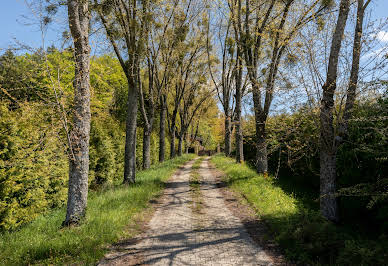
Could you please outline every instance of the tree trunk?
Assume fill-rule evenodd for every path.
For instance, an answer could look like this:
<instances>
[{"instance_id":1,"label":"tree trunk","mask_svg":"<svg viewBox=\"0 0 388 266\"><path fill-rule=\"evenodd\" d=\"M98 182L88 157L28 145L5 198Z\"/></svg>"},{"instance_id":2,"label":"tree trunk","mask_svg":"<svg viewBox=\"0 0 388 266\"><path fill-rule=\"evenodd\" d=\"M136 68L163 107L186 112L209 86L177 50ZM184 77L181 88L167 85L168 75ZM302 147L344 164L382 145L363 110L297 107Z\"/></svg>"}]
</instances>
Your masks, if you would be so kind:
<instances>
[{"instance_id":1,"label":"tree trunk","mask_svg":"<svg viewBox=\"0 0 388 266\"><path fill-rule=\"evenodd\" d=\"M241 164L244 160L243 147L243 132L242 123L241 112L242 90L242 67L243 69L242 63L240 58L241 50L239 45L237 49L236 64L236 74L235 78L236 88L236 104L235 108L236 116L236 162Z\"/></svg>"},{"instance_id":2,"label":"tree trunk","mask_svg":"<svg viewBox=\"0 0 388 266\"><path fill-rule=\"evenodd\" d=\"M335 195L336 185L336 154L331 154L331 152L326 150L321 150L320 157L320 168L321 166L320 175L320 206L322 214L328 219L332 221L338 221L338 216L337 203Z\"/></svg>"},{"instance_id":3,"label":"tree trunk","mask_svg":"<svg viewBox=\"0 0 388 266\"><path fill-rule=\"evenodd\" d=\"M257 173L267 175L268 167L267 151L266 134L266 116L263 110L262 111L261 100L258 85L255 83L252 89L253 91L253 97L255 117L256 144L256 162L255 162Z\"/></svg>"},{"instance_id":4,"label":"tree trunk","mask_svg":"<svg viewBox=\"0 0 388 266\"><path fill-rule=\"evenodd\" d=\"M188 154L189 152L189 144L190 142L189 137L189 133L186 132L185 135L185 153Z\"/></svg>"},{"instance_id":5,"label":"tree trunk","mask_svg":"<svg viewBox=\"0 0 388 266\"><path fill-rule=\"evenodd\" d=\"M256 168L258 173L262 174L267 175L268 169L267 148L266 138L265 133L265 122L256 122Z\"/></svg>"},{"instance_id":6,"label":"tree trunk","mask_svg":"<svg viewBox=\"0 0 388 266\"><path fill-rule=\"evenodd\" d=\"M237 163L241 163L244 161L243 146L243 130L241 120L241 109L239 109L239 113L237 112L236 134L236 161ZM236 105L236 110L237 108L237 103Z\"/></svg>"},{"instance_id":7,"label":"tree trunk","mask_svg":"<svg viewBox=\"0 0 388 266\"><path fill-rule=\"evenodd\" d=\"M68 9L69 25L74 43L75 66L74 95L74 107L73 128L70 137L70 144L69 178L68 196L66 218L62 225L67 226L73 224L77 224L85 215L87 205L88 187L89 157L90 121L91 121L90 104L90 92L89 81L90 57L89 34L89 22L90 18L88 2L82 2L74 0L68 0Z\"/></svg>"},{"instance_id":8,"label":"tree trunk","mask_svg":"<svg viewBox=\"0 0 388 266\"><path fill-rule=\"evenodd\" d=\"M183 152L183 136L179 136L178 149L178 156L182 156Z\"/></svg>"},{"instance_id":9,"label":"tree trunk","mask_svg":"<svg viewBox=\"0 0 388 266\"><path fill-rule=\"evenodd\" d=\"M187 136L186 139L185 144L186 142L185 147L185 153L188 154L189 154L190 142L190 141Z\"/></svg>"},{"instance_id":10,"label":"tree trunk","mask_svg":"<svg viewBox=\"0 0 388 266\"><path fill-rule=\"evenodd\" d=\"M364 6L364 0L358 0L357 15L356 27L355 28L354 37L353 52L352 65L349 83L347 91L345 108L341 125L340 126L339 133L341 138L345 137L348 133L348 123L351 116L351 112L353 108L356 96L356 91L358 82L359 74L360 59L362 46L362 42L361 41L363 33L363 27L364 13L367 6L369 2Z\"/></svg>"},{"instance_id":11,"label":"tree trunk","mask_svg":"<svg viewBox=\"0 0 388 266\"><path fill-rule=\"evenodd\" d=\"M124 179L123 183L134 183L136 174L136 131L137 123L138 101L138 95L137 82L138 82L136 78L133 77L128 79L129 86L128 93L128 101L126 127L126 136L125 151L124 174Z\"/></svg>"},{"instance_id":12,"label":"tree trunk","mask_svg":"<svg viewBox=\"0 0 388 266\"><path fill-rule=\"evenodd\" d=\"M231 118L229 114L227 112L225 115L225 152L224 150L225 156L230 156L231 154Z\"/></svg>"},{"instance_id":13,"label":"tree trunk","mask_svg":"<svg viewBox=\"0 0 388 266\"><path fill-rule=\"evenodd\" d=\"M165 141L166 121L166 99L164 95L160 97L160 103L161 107L160 114L160 122L159 141L159 162L163 162L165 159L165 145L166 147Z\"/></svg>"},{"instance_id":14,"label":"tree trunk","mask_svg":"<svg viewBox=\"0 0 388 266\"><path fill-rule=\"evenodd\" d=\"M145 128L143 132L143 169L149 169L151 164L150 152L151 144L151 128Z\"/></svg>"},{"instance_id":15,"label":"tree trunk","mask_svg":"<svg viewBox=\"0 0 388 266\"><path fill-rule=\"evenodd\" d=\"M175 130L174 128L171 133L170 140L171 141L170 144L170 159L175 158ZM175 128L175 126L173 127Z\"/></svg>"},{"instance_id":16,"label":"tree trunk","mask_svg":"<svg viewBox=\"0 0 388 266\"><path fill-rule=\"evenodd\" d=\"M335 222L339 220L337 208L337 202L335 197L336 187L336 174L335 161L337 149L337 142L335 136L333 122L334 95L336 88L336 82L337 76L339 55L342 43L342 40L347 19L349 11L350 0L341 0L340 5L339 13L335 30L332 41L326 82L323 86L322 91L323 91L321 103L320 114L321 139L320 140L320 191L320 207L322 215L328 219Z\"/></svg>"}]
</instances>

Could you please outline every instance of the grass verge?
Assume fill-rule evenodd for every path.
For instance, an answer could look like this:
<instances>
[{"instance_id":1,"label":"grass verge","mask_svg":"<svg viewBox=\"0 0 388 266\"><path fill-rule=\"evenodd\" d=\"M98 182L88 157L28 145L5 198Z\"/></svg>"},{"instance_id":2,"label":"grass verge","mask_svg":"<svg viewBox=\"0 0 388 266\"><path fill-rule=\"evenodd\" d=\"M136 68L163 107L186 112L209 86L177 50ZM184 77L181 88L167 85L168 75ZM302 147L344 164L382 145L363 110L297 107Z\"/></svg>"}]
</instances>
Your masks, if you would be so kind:
<instances>
[{"instance_id":1,"label":"grass verge","mask_svg":"<svg viewBox=\"0 0 388 266\"><path fill-rule=\"evenodd\" d=\"M258 174L246 165L236 164L233 159L218 155L211 158L211 162L219 169L225 173L224 179L228 186L243 196L255 210L257 215L265 221L274 237L284 251L286 258L301 265L388 265L388 256L386 252L388 245L388 241L386 236L381 239L366 239L354 234L349 233L346 229L328 222L320 215L319 211L304 204L302 199L298 199L292 194L288 194L281 189L271 177L266 178Z\"/></svg>"},{"instance_id":2,"label":"grass verge","mask_svg":"<svg viewBox=\"0 0 388 266\"><path fill-rule=\"evenodd\" d=\"M192 203L192 208L193 212L195 215L199 215L201 211L202 207L202 197L200 189L201 179L201 177L199 173L200 166L204 158L202 157L198 159L197 159L192 166L192 169L190 175L189 184L191 189ZM197 227L201 227L199 224Z\"/></svg>"},{"instance_id":3,"label":"grass verge","mask_svg":"<svg viewBox=\"0 0 388 266\"><path fill-rule=\"evenodd\" d=\"M81 226L61 229L61 224L65 216L65 208L54 210L45 215L38 218L31 223L14 232L5 233L0 235L0 265L58 264L71 264L94 265L106 252L108 246L123 237L131 237L135 230L127 230L128 225L136 215L140 215L146 208L150 206L149 201L160 194L166 181L178 167L194 157L193 155L184 155L184 156L155 165L148 170L138 172L136 185L121 186L105 191L90 193L88 204L87 217Z\"/></svg>"}]
</instances>

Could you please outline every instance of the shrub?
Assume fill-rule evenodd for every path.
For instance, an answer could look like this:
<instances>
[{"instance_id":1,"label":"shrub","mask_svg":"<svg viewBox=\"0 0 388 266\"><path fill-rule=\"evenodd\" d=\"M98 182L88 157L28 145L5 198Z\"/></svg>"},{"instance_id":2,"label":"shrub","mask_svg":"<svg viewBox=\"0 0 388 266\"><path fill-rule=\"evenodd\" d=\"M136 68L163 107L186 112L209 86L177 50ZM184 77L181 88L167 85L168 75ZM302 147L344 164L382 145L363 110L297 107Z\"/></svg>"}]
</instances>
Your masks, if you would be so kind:
<instances>
[{"instance_id":1,"label":"shrub","mask_svg":"<svg viewBox=\"0 0 388 266\"><path fill-rule=\"evenodd\" d=\"M12 230L23 224L32 220L47 209L63 205L67 194L66 184L68 167L67 158L60 141L58 141L57 130L51 127L50 120L51 120L49 112L39 106L26 104L15 111L9 111L5 103L0 103L0 148L0 229Z\"/></svg>"},{"instance_id":2,"label":"shrub","mask_svg":"<svg viewBox=\"0 0 388 266\"><path fill-rule=\"evenodd\" d=\"M102 185L107 185L112 184L115 180L120 179L123 171L125 137L124 132L120 123L110 116L102 113L103 114L97 114L92 118L90 140L90 168L89 183L91 184L91 188L96 188Z\"/></svg>"}]
</instances>

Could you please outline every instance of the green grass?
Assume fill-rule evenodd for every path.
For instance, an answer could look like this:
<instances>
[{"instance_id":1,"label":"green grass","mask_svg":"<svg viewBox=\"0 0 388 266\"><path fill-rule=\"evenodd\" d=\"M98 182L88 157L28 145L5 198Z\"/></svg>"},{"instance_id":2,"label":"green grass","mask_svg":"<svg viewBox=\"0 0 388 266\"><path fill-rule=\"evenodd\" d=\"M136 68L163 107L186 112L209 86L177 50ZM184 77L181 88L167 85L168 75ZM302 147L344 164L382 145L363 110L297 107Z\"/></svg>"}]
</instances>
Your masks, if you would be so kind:
<instances>
[{"instance_id":1,"label":"green grass","mask_svg":"<svg viewBox=\"0 0 388 266\"><path fill-rule=\"evenodd\" d=\"M193 215L198 216L195 220L194 228L197 230L203 229L202 222L200 218L201 211L203 206L203 201L202 194L200 189L201 183L201 176L199 172L200 166L204 158L200 157L193 163L191 171L189 180L189 184L191 189L191 208L193 212Z\"/></svg>"},{"instance_id":2,"label":"green grass","mask_svg":"<svg viewBox=\"0 0 388 266\"><path fill-rule=\"evenodd\" d=\"M204 159L203 157L200 157L196 160L195 161L192 166L192 170L197 170L199 169L201 164Z\"/></svg>"},{"instance_id":3,"label":"green grass","mask_svg":"<svg viewBox=\"0 0 388 266\"><path fill-rule=\"evenodd\" d=\"M345 227L337 226L325 220L320 214L318 210L314 209L301 198L297 198L294 194L290 194L281 189L276 181L271 177L266 178L244 164L236 164L234 160L218 155L211 158L216 167L225 173L224 179L231 189L241 194L256 211L257 215L266 222L274 238L282 248L287 258L301 265L388 265L388 257L386 251L388 247L387 235L379 239L365 239L356 234L350 234Z\"/></svg>"},{"instance_id":4,"label":"green grass","mask_svg":"<svg viewBox=\"0 0 388 266\"><path fill-rule=\"evenodd\" d=\"M201 179L198 171L200 168L200 166L204 158L202 157L201 157L195 161L192 166L192 170L190 174L190 180L189 184L192 189L193 189L195 193L201 193L199 192L200 188L200 183L201 183L200 179Z\"/></svg>"},{"instance_id":5,"label":"green grass","mask_svg":"<svg viewBox=\"0 0 388 266\"><path fill-rule=\"evenodd\" d=\"M74 263L88 265L95 264L106 252L108 246L123 237L130 237L135 231L136 223L131 222L136 215L141 215L146 208L150 206L149 201L161 193L164 183L180 165L193 158L193 154L184 156L153 166L149 170L138 172L137 177L137 184L129 186L119 186L105 191L90 193L88 201L87 217L81 226L61 229L61 224L65 216L65 208L54 210L45 215L38 218L31 223L14 232L5 233L0 235L0 265L56 264L67 264ZM130 224L132 230L128 230Z\"/></svg>"}]
</instances>

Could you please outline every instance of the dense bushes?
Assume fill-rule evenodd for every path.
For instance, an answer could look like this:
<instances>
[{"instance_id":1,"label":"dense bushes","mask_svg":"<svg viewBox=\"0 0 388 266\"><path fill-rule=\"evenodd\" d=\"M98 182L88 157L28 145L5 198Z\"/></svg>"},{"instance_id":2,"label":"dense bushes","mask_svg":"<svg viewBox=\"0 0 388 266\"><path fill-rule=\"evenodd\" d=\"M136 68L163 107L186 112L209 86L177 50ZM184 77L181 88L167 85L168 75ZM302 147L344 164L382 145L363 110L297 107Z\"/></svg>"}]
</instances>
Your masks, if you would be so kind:
<instances>
[{"instance_id":1,"label":"dense bushes","mask_svg":"<svg viewBox=\"0 0 388 266\"><path fill-rule=\"evenodd\" d=\"M68 163L64 139L61 135L62 129L55 126L55 115L44 106L26 103L16 110L10 111L6 103L0 101L0 230L14 229L21 225L30 221L46 210L63 205L66 201L67 193ZM111 183L116 179L120 178L122 173L124 133L120 124L107 114L95 115L92 122L90 149L90 182L93 189L101 185Z\"/></svg>"},{"instance_id":2,"label":"dense bushes","mask_svg":"<svg viewBox=\"0 0 388 266\"><path fill-rule=\"evenodd\" d=\"M125 136L123 128L115 119L108 115L104 114L95 114L92 119L90 141L90 162L89 183L92 188L97 188L102 185L108 185L121 178L123 170L124 156L124 150Z\"/></svg>"},{"instance_id":3,"label":"dense bushes","mask_svg":"<svg viewBox=\"0 0 388 266\"><path fill-rule=\"evenodd\" d=\"M0 102L0 217L0 229L14 229L20 225L30 221L38 215L48 209L62 205L66 198L67 161L65 152L58 136L58 128L53 127L52 118L49 111L34 104L29 105L27 104L14 111L9 111L7 105Z\"/></svg>"},{"instance_id":4,"label":"dense bushes","mask_svg":"<svg viewBox=\"0 0 388 266\"><path fill-rule=\"evenodd\" d=\"M72 81L74 77L73 55L71 50L60 52L53 48L49 48L46 61L42 50L33 54L15 55L9 51L0 57L0 97L0 230L12 230L35 219L38 215L48 210L65 204L67 195L68 165L66 133L63 126L64 118L71 122L71 103L73 98ZM89 186L93 190L121 182L123 173L125 134L126 102L128 85L126 79L117 60L108 55L92 58L90 78L92 96L91 103L92 116L90 138L90 165ZM158 163L158 136L154 131L151 138L151 163ZM139 127L137 137L137 166L139 170L142 165L142 128ZM169 154L169 143L166 139L166 153Z\"/></svg>"},{"instance_id":5,"label":"dense bushes","mask_svg":"<svg viewBox=\"0 0 388 266\"><path fill-rule=\"evenodd\" d=\"M49 49L46 61L42 51L33 54L15 55L11 52L7 52L0 57L0 137L0 230L12 230L32 220L45 211L62 205L66 202L67 194L68 164L66 134L62 123L65 116L71 121L71 104L73 96L72 85L74 75L72 51L59 52L54 49ZM92 119L90 145L90 174L89 179L91 188L96 189L104 185L111 184L122 177L124 150L124 128L122 124L115 116L111 115L112 98L115 91L127 87L125 78L116 60L109 56L103 56L92 59L93 68L91 72L92 105Z\"/></svg>"},{"instance_id":6,"label":"dense bushes","mask_svg":"<svg viewBox=\"0 0 388 266\"><path fill-rule=\"evenodd\" d=\"M295 219L296 223L284 231L285 223L282 227L283 234L278 236L278 240L289 249L289 257L305 263L311 263L319 258L320 262L333 264L333 257L337 264L343 264L382 265L385 258L379 256L387 246L388 212L388 98L386 94L378 98L358 102L353 112L353 117L349 124L349 133L337 154L337 179L340 216L341 222L336 226L326 222L320 217L319 210L319 110L304 107L293 113L271 117L268 122L268 131L269 169L277 178L272 182L288 193L294 195L303 206L291 219ZM254 159L254 150L247 147L245 155L248 160ZM255 142L254 135L246 139L246 146L251 145ZM337 250L334 255L330 253Z\"/></svg>"},{"instance_id":7,"label":"dense bushes","mask_svg":"<svg viewBox=\"0 0 388 266\"><path fill-rule=\"evenodd\" d=\"M11 230L33 220L40 214L48 210L65 204L67 195L68 165L66 150L66 142L63 131L51 110L42 105L35 103L25 103L15 110L9 110L7 102L0 102L0 230ZM91 190L121 182L123 172L125 133L124 126L107 112L99 110L92 117L90 141L90 167L89 182ZM152 163L156 163L158 159L158 138L154 132L151 143L151 153ZM139 129L137 144L138 161L137 166L141 169L142 135L141 129Z\"/></svg>"},{"instance_id":8,"label":"dense bushes","mask_svg":"<svg viewBox=\"0 0 388 266\"><path fill-rule=\"evenodd\" d=\"M388 229L387 225L388 215L387 207L388 189L388 119L388 98L386 94L376 99L371 99L357 103L353 113L353 117L349 123L349 132L337 154L337 178L341 220L345 223L362 225L368 231L383 232ZM293 113L270 117L268 123L269 170L278 177L278 182L284 189L302 196L313 205L317 206L319 195L319 110L304 107ZM245 156L248 161L254 159L254 152L252 148L255 140L254 135L246 137Z\"/></svg>"}]
</instances>

